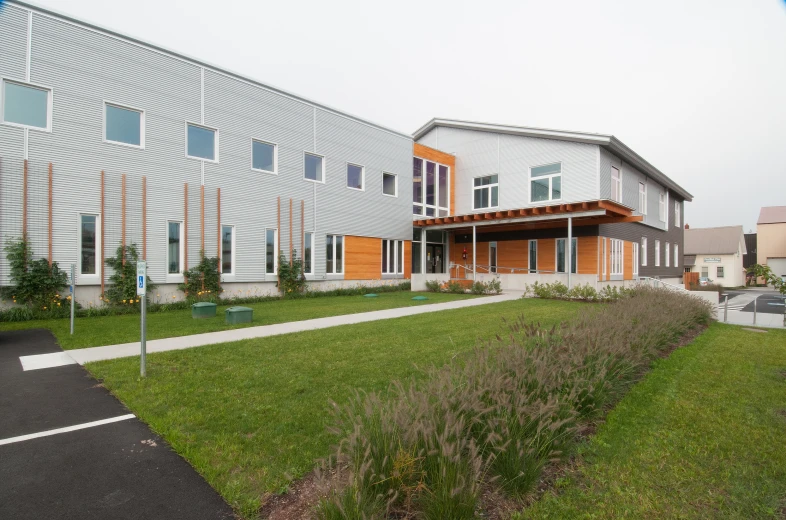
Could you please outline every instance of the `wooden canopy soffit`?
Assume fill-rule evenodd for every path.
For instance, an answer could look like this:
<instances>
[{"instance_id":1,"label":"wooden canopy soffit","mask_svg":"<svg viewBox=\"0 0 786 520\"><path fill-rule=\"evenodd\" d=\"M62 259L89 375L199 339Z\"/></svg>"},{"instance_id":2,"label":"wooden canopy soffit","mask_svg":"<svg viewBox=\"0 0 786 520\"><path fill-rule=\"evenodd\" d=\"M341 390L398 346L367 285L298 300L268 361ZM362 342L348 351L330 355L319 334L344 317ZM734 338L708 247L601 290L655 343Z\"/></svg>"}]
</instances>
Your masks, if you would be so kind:
<instances>
[{"instance_id":1,"label":"wooden canopy soffit","mask_svg":"<svg viewBox=\"0 0 786 520\"><path fill-rule=\"evenodd\" d=\"M634 216L632 209L613 201L605 200L597 200L575 203L542 206L526 208L421 219L413 221L413 225L417 227L442 227L457 228L467 226L480 225L484 226L495 225L525 224L529 223L548 226L565 225L568 217L575 217L574 225L594 225L611 223L638 222L643 220L643 216Z\"/></svg>"}]
</instances>

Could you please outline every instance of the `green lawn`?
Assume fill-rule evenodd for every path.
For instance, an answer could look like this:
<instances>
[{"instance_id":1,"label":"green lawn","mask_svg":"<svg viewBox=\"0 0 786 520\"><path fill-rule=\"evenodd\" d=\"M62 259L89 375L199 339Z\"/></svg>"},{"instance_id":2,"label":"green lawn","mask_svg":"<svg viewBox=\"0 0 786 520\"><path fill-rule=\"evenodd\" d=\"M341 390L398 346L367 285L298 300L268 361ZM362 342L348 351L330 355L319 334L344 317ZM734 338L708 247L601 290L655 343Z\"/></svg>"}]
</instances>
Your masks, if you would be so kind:
<instances>
[{"instance_id":1,"label":"green lawn","mask_svg":"<svg viewBox=\"0 0 786 520\"><path fill-rule=\"evenodd\" d=\"M739 327L715 324L692 344L676 351L668 358L657 363L656 368L617 405L602 428L581 450L583 462L574 473L559 481L556 494L547 494L519 518L636 518L733 519L784 518L786 501L786 332L771 330L765 334L746 331Z\"/></svg>"},{"instance_id":2,"label":"green lawn","mask_svg":"<svg viewBox=\"0 0 786 520\"><path fill-rule=\"evenodd\" d=\"M428 301L415 301L411 298L419 293L402 291L379 294L375 299L362 296L338 296L269 301L243 305L254 309L254 319L253 323L229 326L224 324L224 311L228 306L218 306L216 318L194 320L189 310L149 313L147 323L147 340L203 333L243 327L264 325L370 311L451 301L474 297L468 294L426 293ZM51 329L64 350L134 342L140 339L140 315L132 315L76 318L75 323L75 334L71 337L69 319L40 320L21 322L0 323L0 331L39 328Z\"/></svg>"},{"instance_id":3,"label":"green lawn","mask_svg":"<svg viewBox=\"0 0 786 520\"><path fill-rule=\"evenodd\" d=\"M315 460L328 455L332 437L325 430L330 421L329 401L345 402L356 388L371 390L384 389L391 380L415 375L414 365L443 364L454 355L472 348L479 338L489 338L502 330L502 317L513 318L523 313L528 320L550 324L571 318L582 304L544 300L526 299L401 318L149 355L147 379L139 379L139 359L129 358L90 364L86 367L143 420L170 442L241 515L254 518L265 493L283 491L289 482L313 469Z\"/></svg>"}]
</instances>

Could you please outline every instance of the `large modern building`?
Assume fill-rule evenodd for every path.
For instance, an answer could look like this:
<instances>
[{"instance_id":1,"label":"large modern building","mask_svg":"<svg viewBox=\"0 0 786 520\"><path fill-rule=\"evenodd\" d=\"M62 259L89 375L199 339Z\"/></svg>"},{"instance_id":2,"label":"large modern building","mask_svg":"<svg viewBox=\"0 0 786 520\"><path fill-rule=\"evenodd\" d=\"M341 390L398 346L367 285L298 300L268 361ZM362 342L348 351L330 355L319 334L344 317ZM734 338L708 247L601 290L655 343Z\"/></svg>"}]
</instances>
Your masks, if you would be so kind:
<instances>
[{"instance_id":1,"label":"large modern building","mask_svg":"<svg viewBox=\"0 0 786 520\"><path fill-rule=\"evenodd\" d=\"M435 119L411 136L158 46L22 2L8 1L0 6L0 232L3 241L27 235L36 256L67 266L76 263L79 300L97 302L112 272L105 262L121 245L135 245L148 264L148 274L159 287L159 298L178 297L177 285L203 255L219 257L224 285L229 294L275 293L278 251L304 258L306 278L316 286L397 281L411 277L416 288L428 279L501 277L508 288L545 278L592 284L618 283L644 276L679 279L683 205L691 195L613 136ZM0 285L9 283L8 261L0 257Z\"/></svg>"}]
</instances>

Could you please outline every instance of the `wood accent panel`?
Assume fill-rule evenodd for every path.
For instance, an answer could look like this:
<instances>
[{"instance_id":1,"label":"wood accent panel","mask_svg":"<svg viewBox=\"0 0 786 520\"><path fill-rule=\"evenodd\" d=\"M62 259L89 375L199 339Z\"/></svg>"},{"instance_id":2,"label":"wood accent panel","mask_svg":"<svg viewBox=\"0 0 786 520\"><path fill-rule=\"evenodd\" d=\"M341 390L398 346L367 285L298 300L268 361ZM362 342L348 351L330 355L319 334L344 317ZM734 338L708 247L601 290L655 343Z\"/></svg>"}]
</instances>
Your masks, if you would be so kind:
<instances>
[{"instance_id":1,"label":"wood accent panel","mask_svg":"<svg viewBox=\"0 0 786 520\"><path fill-rule=\"evenodd\" d=\"M345 273L344 280L359 280L382 279L381 265L382 239L377 238L350 236L344 236L345 248Z\"/></svg>"},{"instance_id":2,"label":"wood accent panel","mask_svg":"<svg viewBox=\"0 0 786 520\"><path fill-rule=\"evenodd\" d=\"M528 252L529 240L517 240L513 241L497 241L497 263L500 267L528 269ZM499 274L507 274L512 271L504 269L498 269ZM522 271L514 271L520 274Z\"/></svg>"},{"instance_id":3,"label":"wood accent panel","mask_svg":"<svg viewBox=\"0 0 786 520\"><path fill-rule=\"evenodd\" d=\"M407 280L411 278L412 264L412 241L407 240L403 242L404 244L404 253L403 257L404 267L404 276Z\"/></svg>"},{"instance_id":4,"label":"wood accent panel","mask_svg":"<svg viewBox=\"0 0 786 520\"><path fill-rule=\"evenodd\" d=\"M578 274L597 274L598 242L597 237L577 237L577 270Z\"/></svg>"},{"instance_id":5,"label":"wood accent panel","mask_svg":"<svg viewBox=\"0 0 786 520\"><path fill-rule=\"evenodd\" d=\"M539 239L537 245L538 249L537 254L538 266L538 270L555 271L556 269L556 239L550 238L552 239Z\"/></svg>"},{"instance_id":6,"label":"wood accent panel","mask_svg":"<svg viewBox=\"0 0 786 520\"><path fill-rule=\"evenodd\" d=\"M633 246L632 242L624 241L623 244L623 280L633 280Z\"/></svg>"},{"instance_id":7,"label":"wood accent panel","mask_svg":"<svg viewBox=\"0 0 786 520\"><path fill-rule=\"evenodd\" d=\"M455 215L455 207L456 159L454 155L414 142L414 147L413 152L414 156L449 166L449 201L450 207L449 215Z\"/></svg>"}]
</instances>

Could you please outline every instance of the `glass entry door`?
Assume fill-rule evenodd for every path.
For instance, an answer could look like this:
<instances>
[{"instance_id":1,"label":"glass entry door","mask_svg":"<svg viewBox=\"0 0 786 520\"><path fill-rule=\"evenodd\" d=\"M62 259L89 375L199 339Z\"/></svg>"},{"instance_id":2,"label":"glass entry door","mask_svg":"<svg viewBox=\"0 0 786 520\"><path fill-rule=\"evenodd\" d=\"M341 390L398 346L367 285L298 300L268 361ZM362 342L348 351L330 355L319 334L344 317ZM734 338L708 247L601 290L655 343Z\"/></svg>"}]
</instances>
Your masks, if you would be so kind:
<instances>
[{"instance_id":1,"label":"glass entry door","mask_svg":"<svg viewBox=\"0 0 786 520\"><path fill-rule=\"evenodd\" d=\"M426 273L431 274L440 274L444 272L444 246L435 244L426 244Z\"/></svg>"}]
</instances>

